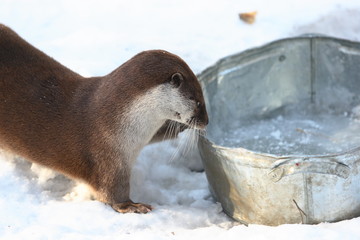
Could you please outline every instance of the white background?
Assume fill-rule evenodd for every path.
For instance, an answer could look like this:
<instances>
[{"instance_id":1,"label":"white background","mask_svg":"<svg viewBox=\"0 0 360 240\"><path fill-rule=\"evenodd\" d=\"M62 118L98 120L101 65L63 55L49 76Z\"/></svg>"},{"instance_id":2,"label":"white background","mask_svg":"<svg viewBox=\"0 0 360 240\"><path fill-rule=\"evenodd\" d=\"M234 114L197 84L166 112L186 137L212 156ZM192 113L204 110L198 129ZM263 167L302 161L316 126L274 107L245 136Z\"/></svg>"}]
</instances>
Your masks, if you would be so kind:
<instances>
[{"instance_id":1,"label":"white background","mask_svg":"<svg viewBox=\"0 0 360 240\"><path fill-rule=\"evenodd\" d=\"M228 1L190 0L80 1L0 0L0 22L9 26L35 46L73 70L85 76L105 75L140 51L150 49L164 49L179 55L188 63L195 73L199 73L222 57L281 38L312 32L360 41L360 1L333 0L323 1L305 0L299 1L277 0L267 1L253 0L249 1L239 0ZM152 204L156 208L152 213L145 215L130 214L122 216L101 203L89 199L86 188L48 170L1 154L0 161L0 239L189 239L349 239L360 239L360 218L330 224L308 225L284 225L277 227L253 225L246 227L234 222L221 212L221 207L215 203L209 192L205 173L191 171L188 167L199 168L199 160L196 155L180 153L174 154L178 144L187 140L184 134L180 141L167 142L146 147L140 156L133 172L131 196L135 200ZM239 21L238 12L258 11L256 22L252 26Z\"/></svg>"}]
</instances>

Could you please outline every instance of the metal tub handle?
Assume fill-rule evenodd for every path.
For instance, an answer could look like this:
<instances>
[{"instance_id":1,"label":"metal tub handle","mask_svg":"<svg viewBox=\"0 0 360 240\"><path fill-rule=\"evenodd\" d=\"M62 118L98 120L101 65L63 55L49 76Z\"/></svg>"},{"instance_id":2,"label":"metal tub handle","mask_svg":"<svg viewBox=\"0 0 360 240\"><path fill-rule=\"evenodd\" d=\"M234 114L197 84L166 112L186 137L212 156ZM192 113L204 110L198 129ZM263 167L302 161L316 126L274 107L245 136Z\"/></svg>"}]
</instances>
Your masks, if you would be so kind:
<instances>
[{"instance_id":1,"label":"metal tub handle","mask_svg":"<svg viewBox=\"0 0 360 240\"><path fill-rule=\"evenodd\" d=\"M276 182L280 181L283 177L301 173L311 173L326 174L335 175L344 179L348 178L351 168L347 165L342 163L335 160L329 160L321 158L317 159L312 158L310 161L309 158L299 158L295 159L287 160L281 162L277 164L269 171L268 175L272 181Z\"/></svg>"}]
</instances>

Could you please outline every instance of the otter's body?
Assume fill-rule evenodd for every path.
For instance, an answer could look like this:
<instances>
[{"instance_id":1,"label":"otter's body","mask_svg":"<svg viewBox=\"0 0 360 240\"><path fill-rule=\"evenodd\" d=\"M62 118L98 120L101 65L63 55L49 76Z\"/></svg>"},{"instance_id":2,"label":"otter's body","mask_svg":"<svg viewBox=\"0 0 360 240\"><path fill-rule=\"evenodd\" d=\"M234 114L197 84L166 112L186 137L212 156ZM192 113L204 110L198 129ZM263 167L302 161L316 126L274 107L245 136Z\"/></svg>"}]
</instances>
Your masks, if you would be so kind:
<instances>
[{"instance_id":1,"label":"otter's body","mask_svg":"<svg viewBox=\"0 0 360 240\"><path fill-rule=\"evenodd\" d=\"M176 121L186 125L194 122L198 128L204 128L208 120L200 86L195 76L183 60L168 52L156 50L140 53L105 77L85 78L73 72L29 44L4 25L0 25L0 147L34 162L41 164L87 183L94 189L99 200L109 204L118 212L147 212L151 210L150 206L143 204L134 204L129 197L129 183L131 168L140 150L153 139L161 139L165 133L166 127L169 121Z\"/></svg>"}]
</instances>

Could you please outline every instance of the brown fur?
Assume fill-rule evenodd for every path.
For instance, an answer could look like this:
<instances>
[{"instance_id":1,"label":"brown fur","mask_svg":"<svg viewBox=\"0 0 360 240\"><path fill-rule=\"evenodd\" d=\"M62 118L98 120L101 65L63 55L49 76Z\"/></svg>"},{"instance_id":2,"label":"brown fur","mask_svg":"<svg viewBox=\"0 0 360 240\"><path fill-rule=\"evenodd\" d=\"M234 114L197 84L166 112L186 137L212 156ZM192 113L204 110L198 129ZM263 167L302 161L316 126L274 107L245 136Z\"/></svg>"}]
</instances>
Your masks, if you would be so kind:
<instances>
[{"instance_id":1,"label":"brown fur","mask_svg":"<svg viewBox=\"0 0 360 240\"><path fill-rule=\"evenodd\" d=\"M147 212L151 210L150 206L143 204L134 204L129 197L129 182L131 166L123 159L126 155L126 149L119 150L118 145L127 140L127 136L122 136L118 140L117 131L123 122L129 107L141 95L157 85L166 83L176 71L183 75L185 80L180 88L185 96L201 103L194 113L198 125L204 127L208 121L204 102L200 86L195 76L185 62L178 57L168 52L157 50L143 52L137 55L109 74L103 77L85 78L65 67L32 46L7 27L0 24L0 147L23 157L28 160L41 164L87 183L96 191L99 200L106 202L119 212ZM157 141L163 137L169 120L157 131L152 140Z\"/></svg>"}]
</instances>

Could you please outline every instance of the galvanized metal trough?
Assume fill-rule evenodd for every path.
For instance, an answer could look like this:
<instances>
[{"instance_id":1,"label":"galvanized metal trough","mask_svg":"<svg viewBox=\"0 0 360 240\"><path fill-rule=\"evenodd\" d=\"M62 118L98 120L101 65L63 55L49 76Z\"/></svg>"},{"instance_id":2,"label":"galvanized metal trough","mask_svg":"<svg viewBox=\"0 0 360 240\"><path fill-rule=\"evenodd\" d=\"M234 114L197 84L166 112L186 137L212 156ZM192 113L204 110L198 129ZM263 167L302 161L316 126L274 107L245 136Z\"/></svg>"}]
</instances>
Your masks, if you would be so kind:
<instances>
[{"instance_id":1,"label":"galvanized metal trough","mask_svg":"<svg viewBox=\"0 0 360 240\"><path fill-rule=\"evenodd\" d=\"M253 224L276 225L290 223L316 224L322 222L333 222L360 216L360 59L360 43L323 36L308 35L294 38L284 39L222 59L213 66L202 72L198 77L203 87L210 119L206 137L199 138L199 148L212 193L228 215L242 223Z\"/></svg>"}]
</instances>

